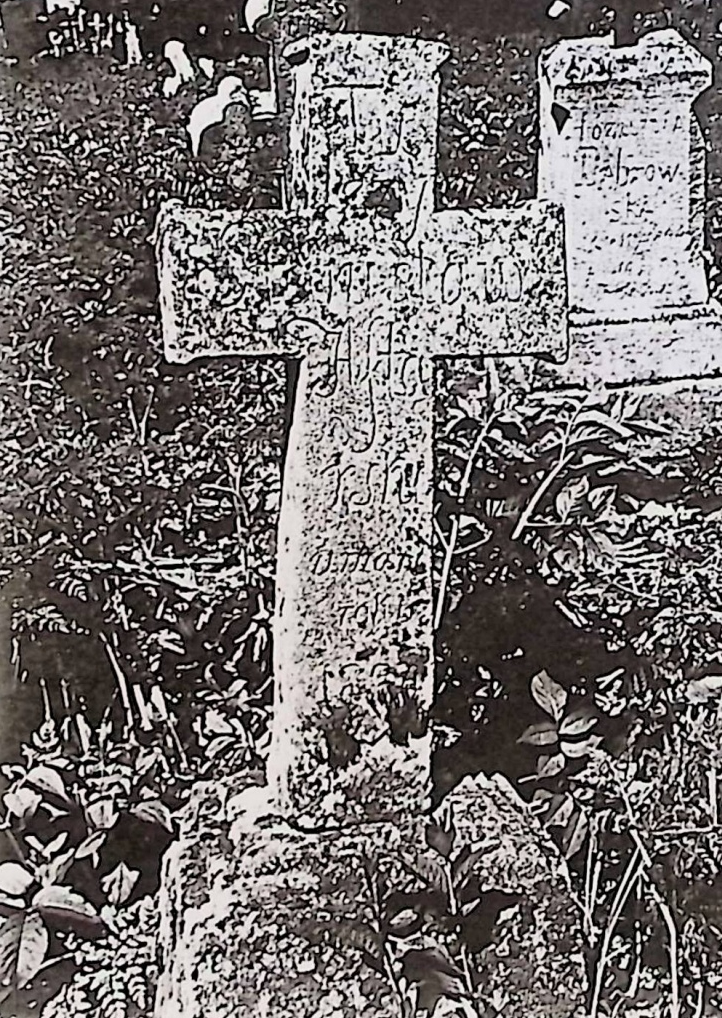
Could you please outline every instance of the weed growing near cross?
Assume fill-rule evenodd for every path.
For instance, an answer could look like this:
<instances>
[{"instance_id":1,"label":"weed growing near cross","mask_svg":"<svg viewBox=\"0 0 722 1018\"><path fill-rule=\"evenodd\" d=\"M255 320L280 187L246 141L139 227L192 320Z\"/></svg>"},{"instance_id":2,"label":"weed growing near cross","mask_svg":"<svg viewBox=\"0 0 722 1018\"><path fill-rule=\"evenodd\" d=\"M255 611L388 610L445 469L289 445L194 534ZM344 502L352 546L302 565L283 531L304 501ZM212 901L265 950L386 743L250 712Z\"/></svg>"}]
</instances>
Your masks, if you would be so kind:
<instances>
[{"instance_id":1,"label":"weed growing near cross","mask_svg":"<svg viewBox=\"0 0 722 1018\"><path fill-rule=\"evenodd\" d=\"M105 925L113 954L113 910L140 909L184 791L195 776L260 764L268 719L269 614L272 600L273 537L283 436L285 383L278 363L173 369L161 365L149 236L159 199L168 195L220 207L271 204L279 148L272 132L249 142L257 183L239 192L228 179L229 150L211 164L189 162L181 129L188 98L169 105L154 96L155 77L146 71L112 72L108 64L79 57L42 77L3 68L9 216L2 223L15 257L2 284L7 342L2 368L7 468L2 500L6 603L14 602L10 681L23 683L15 739L29 748L5 773L6 862L9 932L25 945L20 983L75 947L72 938ZM445 407L438 438L438 669L436 781L439 797L467 772L501 769L532 802L569 859L586 925L594 999L689 997L696 973L706 967L712 1000L720 919L712 903L718 886L716 644L720 488L717 431L673 458L647 447L651 432L631 406L532 401L485 376ZM449 73L443 116L441 200L450 206L531 196L534 164L533 81L537 39L478 45L466 38ZM719 93L714 89L701 105L710 138L708 226L714 253L719 245ZM679 17L700 19L698 44L713 56L717 43L711 11ZM102 943L76 952L93 973L104 962ZM124 847L140 831L148 859L133 858ZM82 991L99 1015L104 1005L90 979ZM671 970L668 945L674 924L680 964ZM142 1014L140 989L122 989Z\"/></svg>"}]
</instances>

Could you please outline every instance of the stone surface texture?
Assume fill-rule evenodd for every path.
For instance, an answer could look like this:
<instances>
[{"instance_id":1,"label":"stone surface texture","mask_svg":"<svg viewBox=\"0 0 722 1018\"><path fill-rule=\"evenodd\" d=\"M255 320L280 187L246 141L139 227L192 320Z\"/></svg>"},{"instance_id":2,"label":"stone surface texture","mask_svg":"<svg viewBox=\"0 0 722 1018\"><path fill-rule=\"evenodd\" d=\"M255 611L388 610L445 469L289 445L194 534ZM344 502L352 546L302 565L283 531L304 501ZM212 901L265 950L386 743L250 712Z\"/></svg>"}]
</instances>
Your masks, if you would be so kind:
<instances>
[{"instance_id":1,"label":"stone surface texture","mask_svg":"<svg viewBox=\"0 0 722 1018\"><path fill-rule=\"evenodd\" d=\"M431 741L427 720L433 689L433 639L431 590L433 358L493 354L562 356L566 350L566 289L560 208L544 201L500 211L435 211L433 202L440 65L448 50L438 43L392 37L323 34L294 43L286 52L296 80L287 210L225 214L168 206L158 222L159 275L167 357L178 362L209 355L290 355L300 359L280 510L274 650L275 704L267 786L251 786L228 800L219 788L201 789L164 864L162 974L156 1018L419 1016L430 1014L438 989L458 998L459 978L472 982L455 964L460 915L445 916L451 901L442 856L425 841ZM487 992L513 1018L566 1018L578 1012L582 997L579 928L556 853L515 803L495 786L476 783L458 790L471 894L513 901L513 914L476 944L479 1000ZM386 930L392 894L417 902L416 946ZM440 943L421 932L441 908ZM427 974L430 951L451 971ZM495 878L501 860L496 845L510 853L500 885Z\"/></svg>"},{"instance_id":2,"label":"stone surface texture","mask_svg":"<svg viewBox=\"0 0 722 1018\"><path fill-rule=\"evenodd\" d=\"M702 376L722 372L722 313L716 302L709 300L704 252L705 150L693 103L711 83L711 63L677 32L669 29L646 34L636 45L616 48L611 37L564 40L542 52L539 62L540 116L539 196L563 204L570 307L570 358L561 368L539 373L551 381L576 384L585 381L622 383Z\"/></svg>"},{"instance_id":3,"label":"stone surface texture","mask_svg":"<svg viewBox=\"0 0 722 1018\"><path fill-rule=\"evenodd\" d=\"M569 326L570 356L563 364L530 364L531 372L542 386L608 385L618 387L636 383L656 383L671 380L713 377L722 374L722 309L715 300L706 305L693 307L687 313L661 314L647 319L617 322L611 321Z\"/></svg>"},{"instance_id":4,"label":"stone surface texture","mask_svg":"<svg viewBox=\"0 0 722 1018\"><path fill-rule=\"evenodd\" d=\"M560 202L565 208L570 308L598 320L640 319L652 313L707 302L708 294L703 259L705 163L701 132L691 104L711 83L711 64L672 29L646 34L635 46L615 48L607 37L565 40L542 52L539 63L541 146L539 165L539 196Z\"/></svg>"},{"instance_id":5,"label":"stone surface texture","mask_svg":"<svg viewBox=\"0 0 722 1018\"><path fill-rule=\"evenodd\" d=\"M532 203L512 210L434 212L433 204L439 65L448 53L441 44L401 38L326 34L294 44L297 98L292 129L291 209L224 214L167 206L158 223L159 264L166 353L171 361L220 354L284 354L301 358L285 473L279 529L274 664L276 696L269 778L277 801L307 824L327 818L383 818L423 804L429 770L429 743L424 724L433 684L431 594L433 356L475 357L483 353L560 356L567 350L561 212L549 203ZM411 719L404 730L394 729L393 717ZM377 782L369 796L369 775Z\"/></svg>"},{"instance_id":6,"label":"stone surface texture","mask_svg":"<svg viewBox=\"0 0 722 1018\"><path fill-rule=\"evenodd\" d=\"M254 786L230 797L218 787L206 789L186 817L185 830L164 863L174 878L164 882L163 974L157 999L156 1018L285 1018L292 1014L300 1018L394 1018L428 1012L415 1009L424 972L404 980L404 957L408 951L436 949L453 959L455 936L452 928L442 935L378 938L378 916L395 912L400 907L393 894L428 895L430 883L443 888L443 859L427 845L424 819L302 832L274 813L264 789ZM492 999L505 1001L503 1014L527 1018L568 1018L583 1015L583 972L578 915L570 900L564 867L547 837L500 780L468 779L450 796L457 833L453 859L465 848L476 852L473 876L482 900L491 893L506 893L512 906L502 912L483 945L469 956L478 1007L488 1008Z\"/></svg>"}]
</instances>

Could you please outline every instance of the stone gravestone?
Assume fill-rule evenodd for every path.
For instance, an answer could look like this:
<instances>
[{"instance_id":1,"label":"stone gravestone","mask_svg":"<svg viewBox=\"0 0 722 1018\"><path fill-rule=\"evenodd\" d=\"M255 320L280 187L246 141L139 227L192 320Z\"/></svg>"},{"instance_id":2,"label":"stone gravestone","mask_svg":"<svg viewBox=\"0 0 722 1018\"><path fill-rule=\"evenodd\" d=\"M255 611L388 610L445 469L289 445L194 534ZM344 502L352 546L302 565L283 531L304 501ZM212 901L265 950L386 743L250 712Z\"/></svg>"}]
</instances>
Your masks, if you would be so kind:
<instances>
[{"instance_id":1,"label":"stone gravestone","mask_svg":"<svg viewBox=\"0 0 722 1018\"><path fill-rule=\"evenodd\" d=\"M566 350L565 293L560 212L547 202L505 211L433 211L439 71L448 51L438 43L391 37L320 34L293 44L286 54L296 74L287 210L225 214L167 206L158 222L159 271L166 354L173 362L214 355L284 354L300 358L279 525L274 649L275 709L266 788L249 787L226 806L213 794L187 819L184 834L165 862L163 901L163 972L156 1009L157 1017L398 1014L394 961L368 961L380 944L371 917L381 892L369 873L385 866L384 884L410 880L402 859L419 841L429 792L431 741L426 718L434 684L431 604L433 358L494 354L562 356ZM560 865L529 818L493 783L479 779L454 794L464 806L467 840L497 846L504 830L515 830L511 857L523 859L504 886L524 899L514 946L496 960L480 960L487 990L506 994L515 1014L555 1017L576 1013L581 1001L581 966L572 946L578 933Z\"/></svg>"},{"instance_id":2,"label":"stone gravestone","mask_svg":"<svg viewBox=\"0 0 722 1018\"><path fill-rule=\"evenodd\" d=\"M558 376L575 381L596 377L612 382L704 375L722 368L722 318L717 304L709 300L704 258L705 149L692 104L711 83L711 63L672 29L648 33L635 46L615 47L611 36L564 40L542 52L539 63L541 149L539 154L538 189L540 197L558 202L564 206L570 310L570 360Z\"/></svg>"}]
</instances>

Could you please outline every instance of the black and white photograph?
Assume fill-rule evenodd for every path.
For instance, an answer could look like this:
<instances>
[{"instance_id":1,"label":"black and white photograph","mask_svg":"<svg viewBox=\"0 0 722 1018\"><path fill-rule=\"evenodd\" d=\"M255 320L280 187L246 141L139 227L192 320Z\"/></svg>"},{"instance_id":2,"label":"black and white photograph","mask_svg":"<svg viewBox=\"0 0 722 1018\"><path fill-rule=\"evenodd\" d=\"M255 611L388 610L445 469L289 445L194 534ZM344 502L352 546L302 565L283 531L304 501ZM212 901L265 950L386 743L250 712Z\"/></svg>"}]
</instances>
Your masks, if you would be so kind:
<instances>
[{"instance_id":1,"label":"black and white photograph","mask_svg":"<svg viewBox=\"0 0 722 1018\"><path fill-rule=\"evenodd\" d=\"M0 1018L722 1018L722 4L713 0L52 0L0 1Z\"/></svg>"}]
</instances>

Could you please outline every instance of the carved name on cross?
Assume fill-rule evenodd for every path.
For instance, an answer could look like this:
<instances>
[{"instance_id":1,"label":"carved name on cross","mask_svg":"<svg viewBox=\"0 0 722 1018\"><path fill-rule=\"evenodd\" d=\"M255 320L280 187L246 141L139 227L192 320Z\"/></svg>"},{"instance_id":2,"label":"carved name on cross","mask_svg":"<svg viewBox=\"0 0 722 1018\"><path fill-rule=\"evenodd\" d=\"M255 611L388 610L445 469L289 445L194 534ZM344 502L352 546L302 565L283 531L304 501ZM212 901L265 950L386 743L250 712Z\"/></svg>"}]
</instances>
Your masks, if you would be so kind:
<instances>
[{"instance_id":1,"label":"carved name on cross","mask_svg":"<svg viewBox=\"0 0 722 1018\"><path fill-rule=\"evenodd\" d=\"M160 276L166 355L175 362L208 355L273 354L301 358L287 455L279 527L274 658L276 701L269 769L270 795L285 815L312 819L384 817L421 804L430 774L430 743L424 720L432 697L433 647L431 591L433 358L488 355L563 355L566 348L566 299L561 216L557 207L542 201L503 211L434 211L439 67L448 55L445 45L406 38L336 34L306 38L286 51L296 71L288 210L221 213L167 206L159 220ZM412 721L405 731L394 730L393 717L401 708Z\"/></svg>"}]
</instances>

